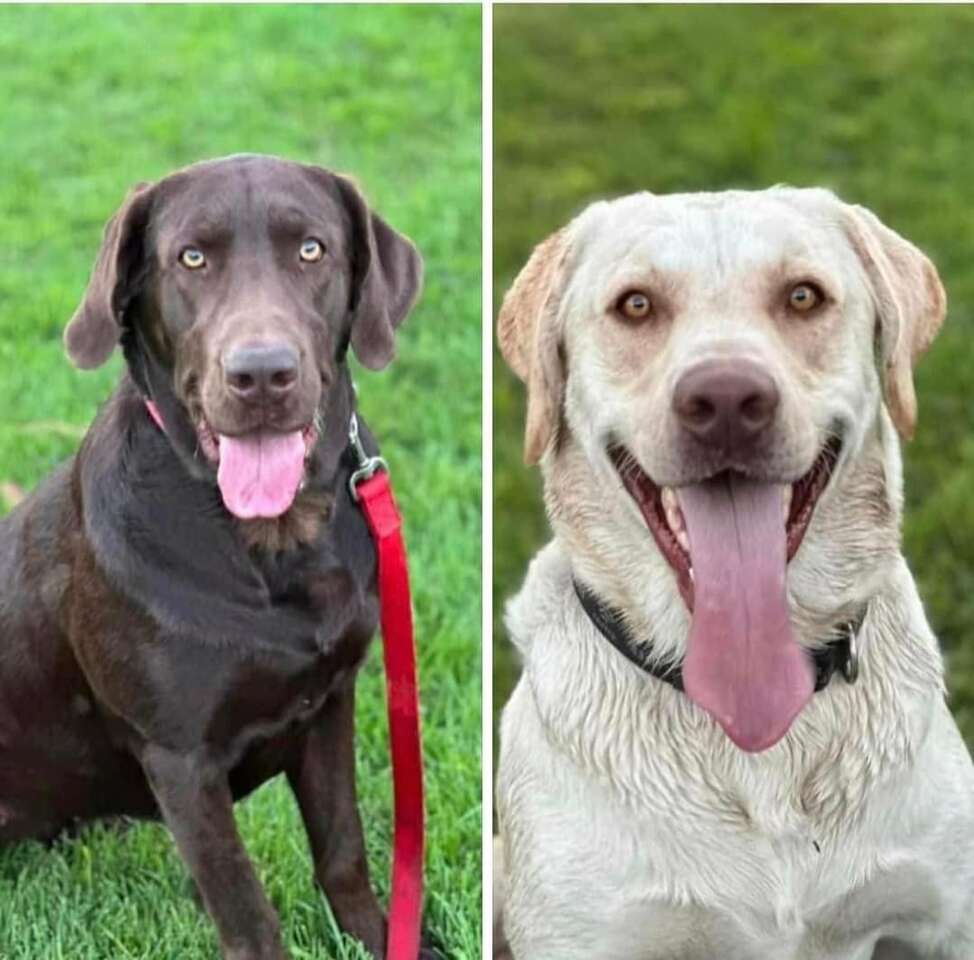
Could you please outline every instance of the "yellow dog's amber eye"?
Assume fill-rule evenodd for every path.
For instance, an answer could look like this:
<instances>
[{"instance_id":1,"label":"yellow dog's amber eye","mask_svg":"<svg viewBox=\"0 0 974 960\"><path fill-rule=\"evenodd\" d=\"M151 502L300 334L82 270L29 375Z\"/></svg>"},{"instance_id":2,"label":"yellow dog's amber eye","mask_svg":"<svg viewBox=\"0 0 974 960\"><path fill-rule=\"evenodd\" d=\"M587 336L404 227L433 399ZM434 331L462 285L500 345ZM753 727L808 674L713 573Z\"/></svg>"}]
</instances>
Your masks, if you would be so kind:
<instances>
[{"instance_id":1,"label":"yellow dog's amber eye","mask_svg":"<svg viewBox=\"0 0 974 960\"><path fill-rule=\"evenodd\" d=\"M647 295L639 291L629 291L619 298L616 305L617 311L625 318L631 320L643 320L652 313L652 302Z\"/></svg>"},{"instance_id":2,"label":"yellow dog's amber eye","mask_svg":"<svg viewBox=\"0 0 974 960\"><path fill-rule=\"evenodd\" d=\"M180 263L188 269L195 270L203 267L206 263L206 259L203 253L199 249L192 247L187 247L180 252L179 259Z\"/></svg>"},{"instance_id":3,"label":"yellow dog's amber eye","mask_svg":"<svg viewBox=\"0 0 974 960\"><path fill-rule=\"evenodd\" d=\"M800 312L809 312L821 303L824 298L823 294L815 285L808 283L801 283L792 288L789 295L789 306L794 310Z\"/></svg>"},{"instance_id":4,"label":"yellow dog's amber eye","mask_svg":"<svg viewBox=\"0 0 974 960\"><path fill-rule=\"evenodd\" d=\"M316 262L321 260L324 254L324 247L322 243L316 239L312 238L308 238L302 242L300 249L300 255L301 259L307 262Z\"/></svg>"}]
</instances>

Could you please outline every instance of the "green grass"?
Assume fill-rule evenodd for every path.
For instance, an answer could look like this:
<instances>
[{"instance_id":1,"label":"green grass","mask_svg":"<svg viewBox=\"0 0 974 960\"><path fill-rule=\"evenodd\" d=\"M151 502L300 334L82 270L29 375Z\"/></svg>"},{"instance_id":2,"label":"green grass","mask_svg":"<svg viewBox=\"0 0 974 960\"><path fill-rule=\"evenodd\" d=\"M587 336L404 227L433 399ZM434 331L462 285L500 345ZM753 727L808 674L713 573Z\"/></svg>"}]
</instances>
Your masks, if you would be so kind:
<instances>
[{"instance_id":1,"label":"green grass","mask_svg":"<svg viewBox=\"0 0 974 960\"><path fill-rule=\"evenodd\" d=\"M480 300L480 10L475 7L7 7L0 10L0 132L5 171L0 181L0 483L28 489L70 452L122 369L118 357L96 374L74 372L61 352L61 330L81 296L105 221L133 183L200 159L243 151L275 153L352 172L385 218L415 240L426 258L426 294L401 332L398 361L383 374L358 373L361 404L392 466L410 545L422 673L428 786L427 922L453 958L480 957ZM139 958L194 960L216 956L212 926L189 898L184 871L163 828L144 824L119 834L98 827L51 849L30 843L0 852L0 960ZM237 808L244 838L280 914L291 955L302 960L361 957L363 952L338 937L312 881L305 839L287 786L277 781ZM376 644L359 686L359 777L374 882L387 896L391 796L380 660ZM0 485L0 498L17 492Z\"/></svg>"},{"instance_id":2,"label":"green grass","mask_svg":"<svg viewBox=\"0 0 974 960\"><path fill-rule=\"evenodd\" d=\"M946 6L725 6L495 7L494 250L496 303L534 245L595 198L648 189L656 192L767 186L780 182L831 187L850 200L865 204L931 255L941 271L950 299L949 322L916 374L921 413L917 438L907 449L905 550L935 628L947 652L952 706L969 743L974 743L974 383L974 195L970 155L974 137L972 36L974 8ZM494 385L494 466L495 707L505 700L517 669L499 624L503 602L518 586L528 559L547 536L535 472L521 466L522 390L497 356Z\"/></svg>"}]
</instances>

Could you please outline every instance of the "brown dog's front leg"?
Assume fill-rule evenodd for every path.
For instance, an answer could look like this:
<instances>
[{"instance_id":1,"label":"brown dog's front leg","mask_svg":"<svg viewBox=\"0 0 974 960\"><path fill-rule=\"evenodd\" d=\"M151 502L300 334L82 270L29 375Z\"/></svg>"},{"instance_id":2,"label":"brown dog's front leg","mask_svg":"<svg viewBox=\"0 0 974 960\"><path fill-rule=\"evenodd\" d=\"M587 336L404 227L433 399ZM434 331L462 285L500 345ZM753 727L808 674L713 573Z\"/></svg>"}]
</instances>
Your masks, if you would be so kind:
<instances>
[{"instance_id":1,"label":"brown dog's front leg","mask_svg":"<svg viewBox=\"0 0 974 960\"><path fill-rule=\"evenodd\" d=\"M357 805L354 746L354 680L331 695L309 731L288 773L288 778L299 805L309 839L316 877L343 931L360 940L375 957L382 958L385 949L386 929L384 915L370 884L362 826Z\"/></svg>"},{"instance_id":2,"label":"brown dog's front leg","mask_svg":"<svg viewBox=\"0 0 974 960\"><path fill-rule=\"evenodd\" d=\"M227 960L286 960L277 918L261 887L236 827L232 797L225 776L196 756L185 756L151 745L143 750L142 763L164 819L218 929L223 957Z\"/></svg>"}]
</instances>

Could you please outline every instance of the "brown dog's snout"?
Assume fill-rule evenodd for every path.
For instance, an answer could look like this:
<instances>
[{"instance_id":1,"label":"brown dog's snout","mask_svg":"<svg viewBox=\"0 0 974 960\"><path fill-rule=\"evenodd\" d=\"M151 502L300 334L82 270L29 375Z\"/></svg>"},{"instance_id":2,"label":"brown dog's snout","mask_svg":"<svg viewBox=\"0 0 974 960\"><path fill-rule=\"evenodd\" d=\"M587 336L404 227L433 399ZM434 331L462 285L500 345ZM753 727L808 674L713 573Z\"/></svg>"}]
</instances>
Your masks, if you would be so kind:
<instances>
[{"instance_id":1,"label":"brown dog's snout","mask_svg":"<svg viewBox=\"0 0 974 960\"><path fill-rule=\"evenodd\" d=\"M727 452L737 451L750 445L773 424L779 401L779 391L773 378L757 363L747 360L708 360L694 366L680 377L673 392L672 407L681 426L700 442Z\"/></svg>"},{"instance_id":2,"label":"brown dog's snout","mask_svg":"<svg viewBox=\"0 0 974 960\"><path fill-rule=\"evenodd\" d=\"M248 403L265 403L283 399L294 390L298 380L299 360L297 351L287 343L281 342L266 343L249 343L231 348L224 356L223 363L225 382L230 393L237 398Z\"/></svg>"}]
</instances>

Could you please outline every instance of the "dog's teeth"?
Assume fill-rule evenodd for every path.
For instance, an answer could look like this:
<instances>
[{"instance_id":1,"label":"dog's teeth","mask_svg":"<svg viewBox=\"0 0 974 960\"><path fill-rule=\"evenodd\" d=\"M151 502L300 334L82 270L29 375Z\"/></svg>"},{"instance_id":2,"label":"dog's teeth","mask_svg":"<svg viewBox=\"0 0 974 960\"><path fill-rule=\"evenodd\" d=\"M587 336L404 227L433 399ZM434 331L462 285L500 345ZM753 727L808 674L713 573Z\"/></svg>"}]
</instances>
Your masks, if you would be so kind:
<instances>
[{"instance_id":1,"label":"dog's teeth","mask_svg":"<svg viewBox=\"0 0 974 960\"><path fill-rule=\"evenodd\" d=\"M690 547L687 533L686 533L685 529L681 529L675 532L675 536L678 543L685 552L690 553Z\"/></svg>"},{"instance_id":2,"label":"dog's teeth","mask_svg":"<svg viewBox=\"0 0 974 960\"><path fill-rule=\"evenodd\" d=\"M783 489L782 501L783 521L787 524L791 506L793 491L793 487L790 485L786 485Z\"/></svg>"},{"instance_id":3,"label":"dog's teeth","mask_svg":"<svg viewBox=\"0 0 974 960\"><path fill-rule=\"evenodd\" d=\"M672 488L664 487L661 492L661 501L668 526L681 545L686 538L684 520L676 493ZM679 538L683 535L683 541Z\"/></svg>"}]
</instances>

